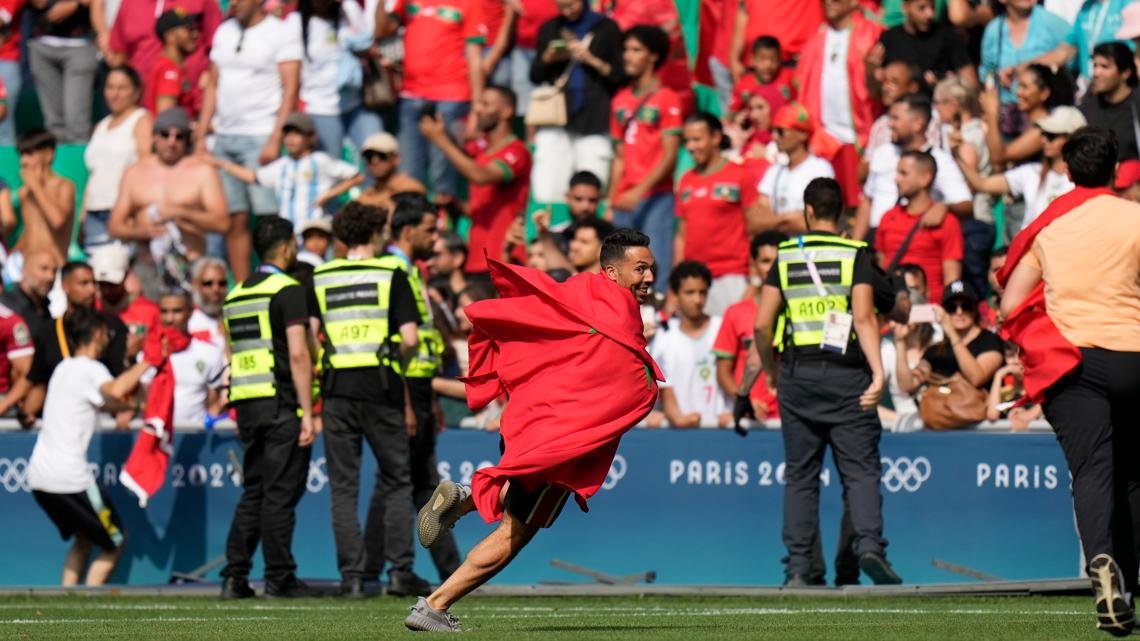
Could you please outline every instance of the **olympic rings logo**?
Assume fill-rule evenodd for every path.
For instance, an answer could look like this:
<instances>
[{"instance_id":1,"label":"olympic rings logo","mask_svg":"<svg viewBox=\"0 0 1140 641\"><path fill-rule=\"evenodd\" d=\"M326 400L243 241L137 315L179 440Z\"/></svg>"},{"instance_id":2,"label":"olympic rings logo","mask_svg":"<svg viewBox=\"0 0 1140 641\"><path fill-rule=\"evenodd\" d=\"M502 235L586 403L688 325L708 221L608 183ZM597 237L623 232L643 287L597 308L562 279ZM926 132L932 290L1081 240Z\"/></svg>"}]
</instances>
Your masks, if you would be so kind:
<instances>
[{"instance_id":1,"label":"olympic rings logo","mask_svg":"<svg viewBox=\"0 0 1140 641\"><path fill-rule=\"evenodd\" d=\"M881 457L881 463L882 469L881 482L887 491L894 493L902 491L914 493L932 476L932 465L925 456L918 456L913 459L906 457L898 457L894 459L887 457Z\"/></svg>"},{"instance_id":2,"label":"olympic rings logo","mask_svg":"<svg viewBox=\"0 0 1140 641\"><path fill-rule=\"evenodd\" d=\"M617 484L626 474L628 466L626 461L621 454L616 455L607 473L606 480L602 483L602 488L606 490L612 490Z\"/></svg>"},{"instance_id":3,"label":"olympic rings logo","mask_svg":"<svg viewBox=\"0 0 1140 641\"><path fill-rule=\"evenodd\" d=\"M308 475L306 481L306 490L312 493L318 493L322 491L328 483L329 479L325 470L326 461L326 457L320 457L315 460L310 460Z\"/></svg>"},{"instance_id":4,"label":"olympic rings logo","mask_svg":"<svg viewBox=\"0 0 1140 641\"><path fill-rule=\"evenodd\" d=\"M0 484L8 493L30 492L30 488L28 484L28 460L22 457L11 459L0 457Z\"/></svg>"}]
</instances>

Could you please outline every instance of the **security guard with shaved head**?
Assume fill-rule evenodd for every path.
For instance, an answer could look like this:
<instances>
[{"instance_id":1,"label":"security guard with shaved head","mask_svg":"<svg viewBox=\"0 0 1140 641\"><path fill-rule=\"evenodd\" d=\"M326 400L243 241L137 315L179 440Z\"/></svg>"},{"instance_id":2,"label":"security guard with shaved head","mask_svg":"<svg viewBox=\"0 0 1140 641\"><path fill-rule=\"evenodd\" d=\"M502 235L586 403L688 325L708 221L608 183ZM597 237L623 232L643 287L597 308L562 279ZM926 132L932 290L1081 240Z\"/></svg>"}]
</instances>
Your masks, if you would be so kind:
<instances>
[{"instance_id":1,"label":"security guard with shaved head","mask_svg":"<svg viewBox=\"0 0 1140 641\"><path fill-rule=\"evenodd\" d=\"M310 312L302 286L286 273L294 267L297 251L292 222L276 217L266 217L254 231L253 246L262 264L256 273L229 292L223 307L224 325L231 353L229 400L234 409L244 450L244 486L227 539L222 598L246 598L255 596L248 582L254 552L260 540L265 562L265 595L283 597L312 596L312 591L295 577L296 564L291 552L296 506L304 492L310 457L310 447L316 435L311 396L312 364L309 342Z\"/></svg>"},{"instance_id":2,"label":"security guard with shaved head","mask_svg":"<svg viewBox=\"0 0 1140 641\"><path fill-rule=\"evenodd\" d=\"M786 585L807 585L816 581L812 566L818 562L819 477L826 448L830 444L842 484L853 533L849 546L862 570L877 584L896 584L902 581L886 560L881 506L879 441L882 429L876 409L884 388L876 307L889 311L896 306L897 292L876 268L865 243L838 236L844 197L836 180L821 177L809 183L803 196L807 233L779 245L777 260L764 284L758 306L755 338L767 384L778 398L786 458L783 539L787 549ZM736 418L751 412L747 396L758 372L747 371L739 392L746 402L737 402ZM785 322L782 355L778 363L773 350L773 329L781 312Z\"/></svg>"},{"instance_id":3,"label":"security guard with shaved head","mask_svg":"<svg viewBox=\"0 0 1140 641\"><path fill-rule=\"evenodd\" d=\"M321 317L323 417L325 450L332 497L333 528L344 597L365 597L366 554L358 510L362 438L367 441L379 465L378 492L385 498L384 549L389 566L389 594L425 595L431 587L413 573L412 490L409 463L409 435L415 428L415 418L403 378L398 374L418 351L420 315L406 272L393 269L378 258L386 216L385 209L350 201L332 220L333 235L347 246L346 256L321 265L313 273L315 294Z\"/></svg>"}]
</instances>

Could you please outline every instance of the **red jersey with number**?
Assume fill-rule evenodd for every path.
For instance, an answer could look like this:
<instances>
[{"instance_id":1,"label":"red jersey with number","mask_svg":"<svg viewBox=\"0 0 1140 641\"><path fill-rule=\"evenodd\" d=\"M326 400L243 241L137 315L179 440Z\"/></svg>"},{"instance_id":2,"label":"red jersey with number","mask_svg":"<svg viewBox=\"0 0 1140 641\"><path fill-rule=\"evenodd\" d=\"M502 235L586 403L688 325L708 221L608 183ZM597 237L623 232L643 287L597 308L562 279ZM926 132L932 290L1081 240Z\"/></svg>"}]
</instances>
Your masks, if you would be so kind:
<instances>
[{"instance_id":1,"label":"red jersey with number","mask_svg":"<svg viewBox=\"0 0 1140 641\"><path fill-rule=\"evenodd\" d=\"M469 235L469 250L465 270L468 274L489 271L484 252L492 259L500 260L507 233L516 217L526 211L530 177L531 156L524 142L512 136L509 142L494 150L485 149L476 154L476 162L482 166L495 165L503 170L503 181L481 185L473 184L469 185L469 200L471 224ZM516 247L515 258L525 263L525 247Z\"/></svg>"},{"instance_id":2,"label":"red jersey with number","mask_svg":"<svg viewBox=\"0 0 1140 641\"><path fill-rule=\"evenodd\" d=\"M680 136L682 124L682 107L677 94L667 87L657 87L650 96L635 95L631 87L625 87L616 94L612 102L611 133L614 140L624 143L624 170L618 184L618 194L626 191L641 182L664 157L663 141L666 136ZM666 176L648 191L647 195L672 192L673 182L671 174Z\"/></svg>"},{"instance_id":3,"label":"red jersey with number","mask_svg":"<svg viewBox=\"0 0 1140 641\"><path fill-rule=\"evenodd\" d=\"M951 213L947 213L940 226L934 228L920 227L899 262L918 264L925 272L931 300L939 301L944 287L943 260L962 260L964 251L962 230L957 217ZM884 262L889 262L903 243L907 236L920 217L910 215L900 206L896 206L885 214L879 225L874 246L884 257Z\"/></svg>"},{"instance_id":4,"label":"red jersey with number","mask_svg":"<svg viewBox=\"0 0 1140 641\"><path fill-rule=\"evenodd\" d=\"M145 92L143 106L153 114L157 115L156 106L158 97L174 97L178 106L184 108L192 119L196 118L197 111L195 107L198 103L195 96L197 88L192 85L189 76L181 65L163 55L156 60L149 78L145 85Z\"/></svg>"},{"instance_id":5,"label":"red jersey with number","mask_svg":"<svg viewBox=\"0 0 1140 641\"><path fill-rule=\"evenodd\" d=\"M438 101L470 101L471 97L465 48L468 43L484 45L489 31L483 17L482 0L398 0L393 11L405 26L404 45L405 50L403 92L407 96Z\"/></svg>"},{"instance_id":6,"label":"red jersey with number","mask_svg":"<svg viewBox=\"0 0 1140 641\"><path fill-rule=\"evenodd\" d=\"M30 330L24 320L14 311L0 303L0 393L7 393L11 384L11 361L18 358L34 355L34 345Z\"/></svg>"},{"instance_id":7,"label":"red jersey with number","mask_svg":"<svg viewBox=\"0 0 1140 641\"><path fill-rule=\"evenodd\" d=\"M713 345L713 351L718 359L734 359L733 378L737 385L741 383L749 351L754 341L755 318L758 307L754 296L727 307L720 329ZM779 418L778 400L767 388L765 375L762 371L750 391L749 397L754 400L763 402L767 407L767 418Z\"/></svg>"},{"instance_id":8,"label":"red jersey with number","mask_svg":"<svg viewBox=\"0 0 1140 641\"><path fill-rule=\"evenodd\" d=\"M685 259L703 262L710 270L714 278L732 274L747 275L750 249L744 212L758 200L756 182L749 169L739 164L723 161L723 165L711 173L703 174L694 169L683 174L678 186L676 211L677 217L685 221Z\"/></svg>"}]
</instances>

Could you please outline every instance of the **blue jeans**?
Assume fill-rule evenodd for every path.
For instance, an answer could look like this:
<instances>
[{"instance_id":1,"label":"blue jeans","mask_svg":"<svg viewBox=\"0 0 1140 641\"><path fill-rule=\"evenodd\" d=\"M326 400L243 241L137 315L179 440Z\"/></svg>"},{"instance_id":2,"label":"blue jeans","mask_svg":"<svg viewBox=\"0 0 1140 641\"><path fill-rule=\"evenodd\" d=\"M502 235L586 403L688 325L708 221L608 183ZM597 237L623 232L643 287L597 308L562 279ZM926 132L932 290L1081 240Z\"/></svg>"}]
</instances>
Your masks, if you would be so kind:
<instances>
[{"instance_id":1,"label":"blue jeans","mask_svg":"<svg viewBox=\"0 0 1140 641\"><path fill-rule=\"evenodd\" d=\"M512 75L512 70L513 62L509 49L493 70L487 80L488 84L492 84L509 88ZM490 53L491 47L484 47L484 57Z\"/></svg>"},{"instance_id":2,"label":"blue jeans","mask_svg":"<svg viewBox=\"0 0 1140 641\"><path fill-rule=\"evenodd\" d=\"M86 250L111 242L111 238L108 231L108 223L110 214L110 210L88 210L84 219L82 228L83 234L83 242L82 246Z\"/></svg>"},{"instance_id":3,"label":"blue jeans","mask_svg":"<svg viewBox=\"0 0 1140 641\"><path fill-rule=\"evenodd\" d=\"M516 93L517 101L517 115L525 116L534 85L530 80L530 69L536 56L535 50L515 47L510 51L511 67L511 88Z\"/></svg>"},{"instance_id":4,"label":"blue jeans","mask_svg":"<svg viewBox=\"0 0 1140 641\"><path fill-rule=\"evenodd\" d=\"M674 220L674 195L670 192L651 195L641 201L633 211L614 210L614 223L618 227L631 227L647 235L650 239L650 247L656 260L655 290L664 293L667 289L673 258Z\"/></svg>"},{"instance_id":5,"label":"blue jeans","mask_svg":"<svg viewBox=\"0 0 1140 641\"><path fill-rule=\"evenodd\" d=\"M225 196L230 214L245 213L257 215L277 214L279 210L276 196L272 190L264 186L247 184L239 180L227 172L219 170ZM218 134L215 140L214 155L255 170L260 167L259 156L261 150L267 142L267 138L252 136Z\"/></svg>"},{"instance_id":6,"label":"blue jeans","mask_svg":"<svg viewBox=\"0 0 1140 641\"><path fill-rule=\"evenodd\" d=\"M343 143L346 133L351 140L354 147L354 154L358 154L366 138L371 135L383 131L383 124L378 114L358 106L339 115L311 115L316 128L318 139L318 149L338 159L342 158Z\"/></svg>"},{"instance_id":7,"label":"blue jeans","mask_svg":"<svg viewBox=\"0 0 1140 641\"><path fill-rule=\"evenodd\" d=\"M419 133L420 112L429 101L421 98L402 97L398 107L398 137L400 156L400 170L427 185L432 192L438 194L457 195L459 187L459 174L440 149L432 145ZM452 101L436 101L437 110L456 139L462 131L471 106L468 102Z\"/></svg>"},{"instance_id":8,"label":"blue jeans","mask_svg":"<svg viewBox=\"0 0 1140 641\"><path fill-rule=\"evenodd\" d=\"M7 115L0 123L0 146L14 146L16 141L15 123L16 113L22 82L22 74L19 61L1 60L0 65L0 73L7 91Z\"/></svg>"}]
</instances>

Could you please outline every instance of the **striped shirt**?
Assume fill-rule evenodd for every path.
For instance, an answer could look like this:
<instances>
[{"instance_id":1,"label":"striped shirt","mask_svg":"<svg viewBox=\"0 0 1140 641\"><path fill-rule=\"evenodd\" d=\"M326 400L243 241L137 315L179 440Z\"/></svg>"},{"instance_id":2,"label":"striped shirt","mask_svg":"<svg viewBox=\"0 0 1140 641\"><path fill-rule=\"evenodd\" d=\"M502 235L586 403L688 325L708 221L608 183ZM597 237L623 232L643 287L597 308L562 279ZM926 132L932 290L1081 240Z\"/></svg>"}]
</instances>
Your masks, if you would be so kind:
<instances>
[{"instance_id":1,"label":"striped shirt","mask_svg":"<svg viewBox=\"0 0 1140 641\"><path fill-rule=\"evenodd\" d=\"M315 206L316 199L339 182L355 176L359 171L354 164L335 159L322 151L315 151L299 158L284 156L256 170L257 183L273 189L279 205L279 215L291 221L298 235L306 222L326 215L322 208Z\"/></svg>"}]
</instances>

